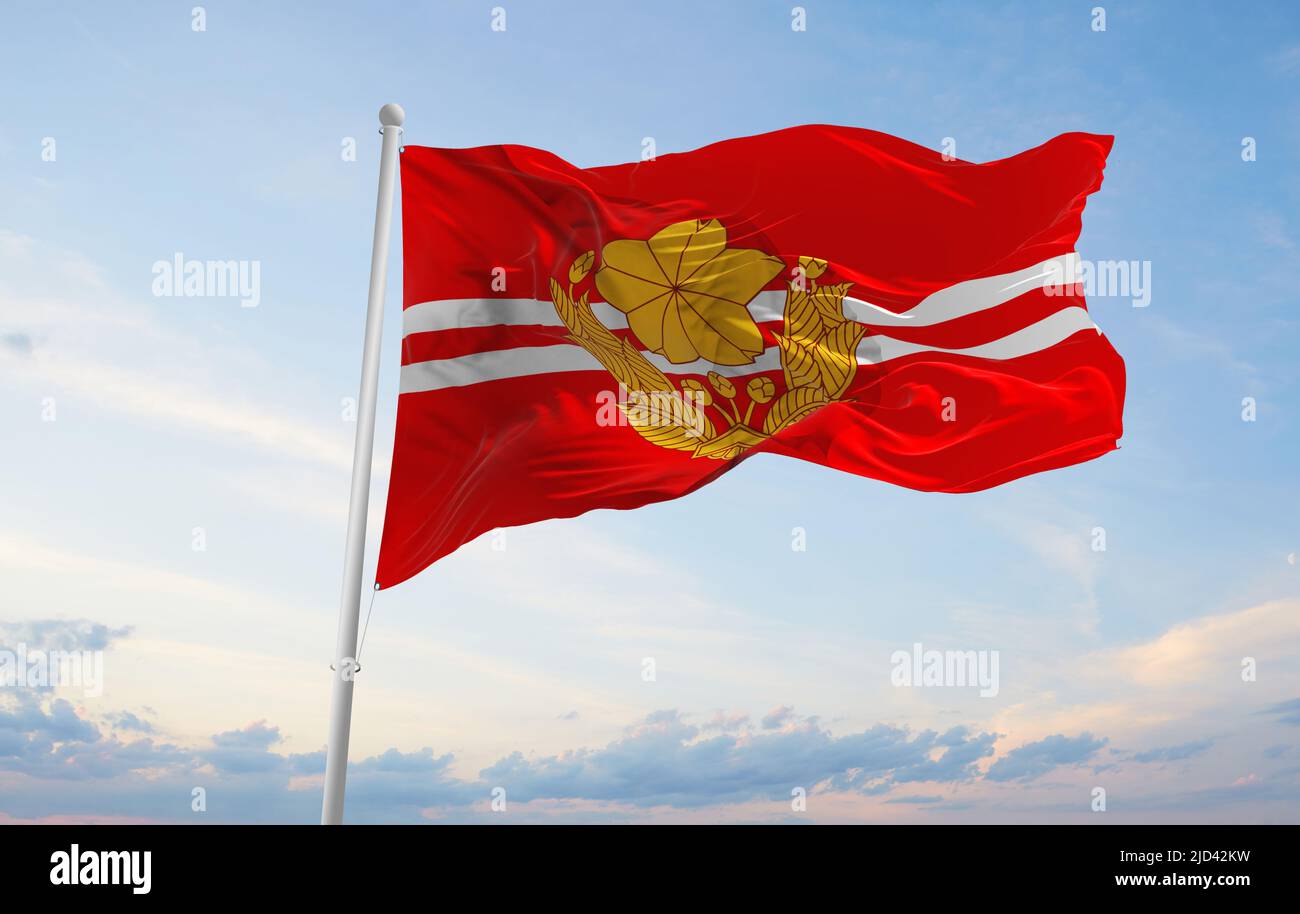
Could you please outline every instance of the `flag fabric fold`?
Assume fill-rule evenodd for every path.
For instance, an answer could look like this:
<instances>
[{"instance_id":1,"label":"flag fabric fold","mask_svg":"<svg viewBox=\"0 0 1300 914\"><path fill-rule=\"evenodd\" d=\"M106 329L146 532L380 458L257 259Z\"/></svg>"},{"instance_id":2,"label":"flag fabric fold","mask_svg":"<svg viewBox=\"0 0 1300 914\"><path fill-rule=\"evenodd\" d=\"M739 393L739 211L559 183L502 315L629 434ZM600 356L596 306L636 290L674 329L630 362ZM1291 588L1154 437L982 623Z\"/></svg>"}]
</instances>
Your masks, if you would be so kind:
<instances>
[{"instance_id":1,"label":"flag fabric fold","mask_svg":"<svg viewBox=\"0 0 1300 914\"><path fill-rule=\"evenodd\" d=\"M744 138L639 163L583 169L541 150L514 145L463 149L405 148L401 164L404 258L403 346L396 435L377 579L381 588L398 584L485 531L604 508L630 508L685 495L756 453L780 454L923 491L971 492L1114 450L1122 429L1124 363L1093 322L1071 268L1085 202L1100 186L1111 137L1073 133L1002 161L972 165L871 130L817 125Z\"/></svg>"}]
</instances>

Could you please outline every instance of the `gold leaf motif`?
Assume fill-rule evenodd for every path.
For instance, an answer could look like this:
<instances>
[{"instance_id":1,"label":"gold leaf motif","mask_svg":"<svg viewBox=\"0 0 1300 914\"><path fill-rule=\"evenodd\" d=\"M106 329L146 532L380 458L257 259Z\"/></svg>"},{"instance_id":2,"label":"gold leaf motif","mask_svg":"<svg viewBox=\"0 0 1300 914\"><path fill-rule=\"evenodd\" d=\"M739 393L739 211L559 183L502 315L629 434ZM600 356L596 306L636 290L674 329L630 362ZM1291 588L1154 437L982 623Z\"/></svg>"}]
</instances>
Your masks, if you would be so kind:
<instances>
[{"instance_id":1,"label":"gold leaf motif","mask_svg":"<svg viewBox=\"0 0 1300 914\"><path fill-rule=\"evenodd\" d=\"M750 364L763 349L762 336L746 305L785 267L780 259L757 250L726 248L726 229L715 219L686 221L669 225L646 241L616 240L605 245L594 282L604 299L626 314L633 333L650 349L676 365L702 359L721 365Z\"/></svg>"},{"instance_id":2,"label":"gold leaf motif","mask_svg":"<svg viewBox=\"0 0 1300 914\"><path fill-rule=\"evenodd\" d=\"M781 353L786 389L818 384L818 367L810 348L794 338L775 334Z\"/></svg>"},{"instance_id":3,"label":"gold leaf motif","mask_svg":"<svg viewBox=\"0 0 1300 914\"><path fill-rule=\"evenodd\" d=\"M828 262L819 258L805 256L800 256L798 260L800 267L803 271L806 279L814 280L823 275L828 267Z\"/></svg>"},{"instance_id":4,"label":"gold leaf motif","mask_svg":"<svg viewBox=\"0 0 1300 914\"><path fill-rule=\"evenodd\" d=\"M713 427L703 412L678 393L627 391L626 400L620 402L621 409L631 426L652 443L675 449L693 451L713 437Z\"/></svg>"},{"instance_id":5,"label":"gold leaf motif","mask_svg":"<svg viewBox=\"0 0 1300 914\"><path fill-rule=\"evenodd\" d=\"M585 252L570 265L568 290L552 278L550 288L557 314L569 330L569 339L589 351L620 385L619 407L628 424L650 443L709 459L733 459L827 404L843 397L856 373L856 348L866 329L843 316L843 299L852 284L817 285L829 264L815 257L800 257L801 281L788 283L781 335L774 334L780 354L785 391L777 397L777 382L763 374L746 382L747 407L731 380L716 370L707 372L708 386L690 377L680 381L680 389L627 338L614 334L594 316L587 292L575 298L573 287L589 276L595 260L594 252ZM637 340L675 364L704 359L718 365L749 364L763 349L762 335L747 308L754 295L783 269L782 261L757 250L726 248L726 231L717 220L694 220L670 225L646 241L616 240L604 246L594 284L604 298L625 313ZM760 429L750 424L756 407L767 407ZM725 425L720 434L706 411L712 407Z\"/></svg>"},{"instance_id":6,"label":"gold leaf motif","mask_svg":"<svg viewBox=\"0 0 1300 914\"><path fill-rule=\"evenodd\" d=\"M827 398L818 387L798 387L788 391L774 402L763 423L763 431L765 435L773 435L827 403Z\"/></svg>"},{"instance_id":7,"label":"gold leaf motif","mask_svg":"<svg viewBox=\"0 0 1300 914\"><path fill-rule=\"evenodd\" d=\"M856 371L856 347L864 331L860 325L846 321L828 333L812 351L819 371L821 389L829 399L837 399L843 394Z\"/></svg>"},{"instance_id":8,"label":"gold leaf motif","mask_svg":"<svg viewBox=\"0 0 1300 914\"><path fill-rule=\"evenodd\" d=\"M720 459L730 459L766 440L768 436L744 425L735 425L722 434L701 445L696 456Z\"/></svg>"},{"instance_id":9,"label":"gold leaf motif","mask_svg":"<svg viewBox=\"0 0 1300 914\"><path fill-rule=\"evenodd\" d=\"M811 294L812 301L818 317L821 322L821 335L827 332L832 328L841 324L845 321L843 314L843 298L852 284L845 283L837 285L816 287Z\"/></svg>"},{"instance_id":10,"label":"gold leaf motif","mask_svg":"<svg viewBox=\"0 0 1300 914\"><path fill-rule=\"evenodd\" d=\"M594 263L595 251L587 251L576 259L570 267L568 275L570 283L577 284L583 281L590 271Z\"/></svg>"},{"instance_id":11,"label":"gold leaf motif","mask_svg":"<svg viewBox=\"0 0 1300 914\"><path fill-rule=\"evenodd\" d=\"M818 338L822 331L822 322L813 298L807 291L792 287L788 290L784 318L784 330L786 336L797 340Z\"/></svg>"}]
</instances>

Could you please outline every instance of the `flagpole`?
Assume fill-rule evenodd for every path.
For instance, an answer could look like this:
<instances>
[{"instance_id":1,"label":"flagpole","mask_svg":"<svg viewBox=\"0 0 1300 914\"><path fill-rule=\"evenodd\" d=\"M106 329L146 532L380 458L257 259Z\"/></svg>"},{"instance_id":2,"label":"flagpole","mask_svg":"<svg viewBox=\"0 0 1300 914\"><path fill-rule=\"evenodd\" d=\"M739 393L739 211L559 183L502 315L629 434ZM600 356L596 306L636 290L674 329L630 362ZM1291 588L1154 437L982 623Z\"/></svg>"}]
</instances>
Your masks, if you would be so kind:
<instances>
[{"instance_id":1,"label":"flagpole","mask_svg":"<svg viewBox=\"0 0 1300 914\"><path fill-rule=\"evenodd\" d=\"M353 695L353 677L358 668L355 660L359 623L363 565L373 449L379 361L393 197L404 111L398 104L387 104L378 112L383 137L363 355L346 538L343 581L333 668L330 717L321 825L333 825L342 823Z\"/></svg>"}]
</instances>

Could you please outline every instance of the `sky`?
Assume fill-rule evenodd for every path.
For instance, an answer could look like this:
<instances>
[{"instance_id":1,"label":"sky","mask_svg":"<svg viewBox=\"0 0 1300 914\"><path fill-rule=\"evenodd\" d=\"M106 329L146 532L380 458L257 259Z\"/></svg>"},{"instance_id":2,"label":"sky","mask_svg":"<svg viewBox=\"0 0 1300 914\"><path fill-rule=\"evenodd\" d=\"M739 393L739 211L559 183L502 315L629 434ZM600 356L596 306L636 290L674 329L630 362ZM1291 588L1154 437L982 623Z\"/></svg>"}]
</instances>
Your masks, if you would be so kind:
<instances>
[{"instance_id":1,"label":"sky","mask_svg":"<svg viewBox=\"0 0 1300 914\"><path fill-rule=\"evenodd\" d=\"M0 22L0 648L97 651L103 687L0 686L0 822L313 822L318 820L350 464L378 164L377 108L390 100L406 108L406 143L436 146L532 144L584 166L639 160L647 137L661 154L807 122L869 127L976 162L997 160L1076 129L1116 136L1102 189L1089 199L1078 249L1084 259L1138 261L1150 275L1147 307L1122 294L1091 297L1090 312L1128 364L1122 448L1095 461L967 495L925 494L762 454L689 497L628 512L602 511L485 536L375 600L357 677L346 817L351 822L698 822L945 823L1294 822L1300 812L1300 524L1296 277L1300 264L1300 10L1292 3L844 3L672 2L641 4L456 0L434 3L8 4ZM400 255L394 245L384 337L366 575L372 575L393 440L400 344ZM232 296L156 296L154 264L177 257L257 263L256 308ZM892 657L914 646L998 657L997 695L967 686L897 686Z\"/></svg>"}]
</instances>

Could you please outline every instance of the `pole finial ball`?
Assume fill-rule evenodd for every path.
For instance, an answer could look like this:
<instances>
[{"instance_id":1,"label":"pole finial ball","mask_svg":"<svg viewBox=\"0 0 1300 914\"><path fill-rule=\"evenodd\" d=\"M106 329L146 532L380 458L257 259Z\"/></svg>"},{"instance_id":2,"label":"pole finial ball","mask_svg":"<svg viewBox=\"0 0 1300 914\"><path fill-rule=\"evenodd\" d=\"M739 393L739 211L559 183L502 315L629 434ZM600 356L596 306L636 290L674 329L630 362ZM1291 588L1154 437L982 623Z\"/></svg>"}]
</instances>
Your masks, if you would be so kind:
<instances>
[{"instance_id":1,"label":"pole finial ball","mask_svg":"<svg viewBox=\"0 0 1300 914\"><path fill-rule=\"evenodd\" d=\"M380 110L379 115L379 119L382 126L402 126L405 116L404 111L400 105L391 103L383 106Z\"/></svg>"}]
</instances>

